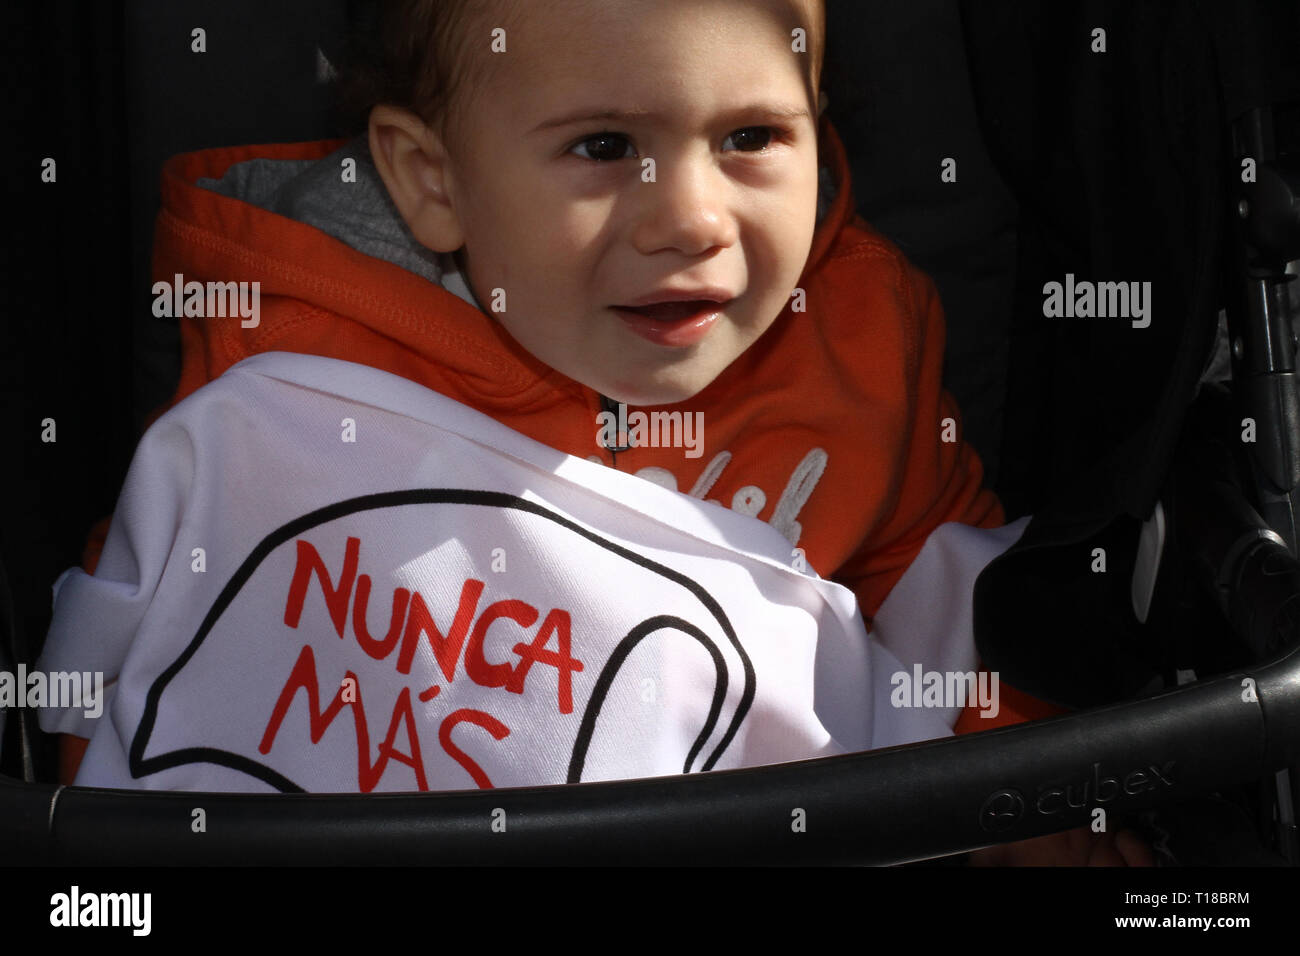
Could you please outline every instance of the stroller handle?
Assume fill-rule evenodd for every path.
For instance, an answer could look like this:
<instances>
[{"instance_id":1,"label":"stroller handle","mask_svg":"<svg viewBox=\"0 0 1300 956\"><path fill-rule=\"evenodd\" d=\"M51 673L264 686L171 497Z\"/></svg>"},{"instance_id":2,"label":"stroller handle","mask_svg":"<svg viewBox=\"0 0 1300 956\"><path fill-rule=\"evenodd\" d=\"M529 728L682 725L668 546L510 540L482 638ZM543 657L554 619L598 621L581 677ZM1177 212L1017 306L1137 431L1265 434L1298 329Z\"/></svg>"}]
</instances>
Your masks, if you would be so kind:
<instances>
[{"instance_id":1,"label":"stroller handle","mask_svg":"<svg viewBox=\"0 0 1300 956\"><path fill-rule=\"evenodd\" d=\"M430 794L247 794L110 790L31 784L0 777L0 845L7 860L24 857L61 863L414 864L900 863L937 857L1091 824L1098 814L1135 810L1257 778L1294 762L1300 753L1300 648L1292 648L1273 662L1138 700L1027 724L877 751L745 769L623 781ZM191 832L194 808L204 809L206 833Z\"/></svg>"}]
</instances>

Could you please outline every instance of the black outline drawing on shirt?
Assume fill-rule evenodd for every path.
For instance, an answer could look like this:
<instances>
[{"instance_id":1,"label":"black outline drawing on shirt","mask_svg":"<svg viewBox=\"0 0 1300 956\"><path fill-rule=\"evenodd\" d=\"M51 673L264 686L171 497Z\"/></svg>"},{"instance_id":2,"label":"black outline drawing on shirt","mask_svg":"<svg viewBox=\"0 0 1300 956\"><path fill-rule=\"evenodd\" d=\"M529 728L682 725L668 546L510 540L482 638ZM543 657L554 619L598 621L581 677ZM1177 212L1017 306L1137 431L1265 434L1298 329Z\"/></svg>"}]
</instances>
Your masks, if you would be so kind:
<instances>
[{"instance_id":1,"label":"black outline drawing on shirt","mask_svg":"<svg viewBox=\"0 0 1300 956\"><path fill-rule=\"evenodd\" d=\"M454 504L517 510L544 518L641 567L678 584L695 596L715 619L742 662L744 683L741 697L724 735L698 770L710 771L732 742L756 695L756 680L753 665L721 606L698 582L674 570L616 544L534 502L505 493L459 489L417 489L364 495L325 506L282 525L259 543L227 582L184 651L155 679L146 696L145 706L129 750L129 770L136 779L184 764L208 762L243 772L286 793L302 793L304 789L266 765L243 755L212 747L188 747L146 758L144 754L155 725L162 693L198 650L220 618L264 560L278 547L312 528L358 512L411 505ZM580 782L586 756L605 697L623 663L641 640L657 630L671 629L686 633L702 644L712 658L717 676L708 716L684 762L682 773L688 773L717 725L728 687L728 670L721 652L704 632L679 617L659 615L639 623L618 644L601 669L584 712L570 758L567 782Z\"/></svg>"}]
</instances>

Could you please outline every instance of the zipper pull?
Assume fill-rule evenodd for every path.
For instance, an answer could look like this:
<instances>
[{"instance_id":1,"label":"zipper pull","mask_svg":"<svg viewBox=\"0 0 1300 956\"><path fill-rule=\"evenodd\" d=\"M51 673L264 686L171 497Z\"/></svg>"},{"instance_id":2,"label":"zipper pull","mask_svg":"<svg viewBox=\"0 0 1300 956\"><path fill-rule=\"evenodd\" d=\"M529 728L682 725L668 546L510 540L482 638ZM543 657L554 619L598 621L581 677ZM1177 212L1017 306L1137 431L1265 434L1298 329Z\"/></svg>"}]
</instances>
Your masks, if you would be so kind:
<instances>
[{"instance_id":1,"label":"zipper pull","mask_svg":"<svg viewBox=\"0 0 1300 956\"><path fill-rule=\"evenodd\" d=\"M610 414L614 417L616 441L619 433L617 425L620 420L619 409L622 403L617 403L601 393L600 400L602 411ZM618 452L630 450L633 446L620 444L604 445L605 449L611 453L614 467L617 467L617 460L616 456Z\"/></svg>"}]
</instances>

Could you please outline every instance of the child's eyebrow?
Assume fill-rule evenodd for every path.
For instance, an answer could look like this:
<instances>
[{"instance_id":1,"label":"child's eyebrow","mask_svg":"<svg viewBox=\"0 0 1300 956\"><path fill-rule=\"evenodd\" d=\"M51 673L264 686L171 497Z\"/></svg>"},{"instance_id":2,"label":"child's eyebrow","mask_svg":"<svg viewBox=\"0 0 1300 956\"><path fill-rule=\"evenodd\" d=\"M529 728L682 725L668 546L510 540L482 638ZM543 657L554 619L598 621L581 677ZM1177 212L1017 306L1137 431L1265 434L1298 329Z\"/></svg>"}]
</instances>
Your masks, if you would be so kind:
<instances>
[{"instance_id":1,"label":"child's eyebrow","mask_svg":"<svg viewBox=\"0 0 1300 956\"><path fill-rule=\"evenodd\" d=\"M529 134L571 125L599 120L626 123L636 122L662 125L666 119L663 114L647 110L621 110L608 108L596 110L585 109L544 121L532 129ZM746 119L788 120L809 119L811 114L806 107L781 104L757 103L727 111L723 116L724 119L739 122Z\"/></svg>"}]
</instances>

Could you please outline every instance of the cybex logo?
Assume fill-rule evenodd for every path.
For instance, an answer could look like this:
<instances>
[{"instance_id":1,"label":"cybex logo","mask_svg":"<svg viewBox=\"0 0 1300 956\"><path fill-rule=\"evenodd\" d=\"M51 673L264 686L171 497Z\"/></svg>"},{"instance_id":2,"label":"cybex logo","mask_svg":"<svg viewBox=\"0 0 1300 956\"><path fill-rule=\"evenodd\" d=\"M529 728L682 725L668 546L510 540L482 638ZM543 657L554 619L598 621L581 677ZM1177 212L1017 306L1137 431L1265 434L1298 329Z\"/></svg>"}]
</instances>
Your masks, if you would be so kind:
<instances>
[{"instance_id":1,"label":"cybex logo","mask_svg":"<svg viewBox=\"0 0 1300 956\"><path fill-rule=\"evenodd\" d=\"M1070 808L1079 809L1112 801L1121 794L1134 795L1164 787L1174 787L1175 760L1158 765L1152 764L1131 770L1122 776L1103 776L1099 762L1092 763L1090 774L1080 781L1061 786L1041 787L1034 807L1040 815L1060 814ZM1021 821L1026 811L1026 801L1019 790L1004 788L993 792L984 801L979 812L980 827L987 832L1003 832L1013 827Z\"/></svg>"},{"instance_id":2,"label":"cybex logo","mask_svg":"<svg viewBox=\"0 0 1300 956\"><path fill-rule=\"evenodd\" d=\"M1025 802L1019 791L1012 789L1004 789L995 792L986 799L980 810L979 819L981 828L987 832L1001 832L1011 828L1022 819L1025 808Z\"/></svg>"},{"instance_id":3,"label":"cybex logo","mask_svg":"<svg viewBox=\"0 0 1300 956\"><path fill-rule=\"evenodd\" d=\"M1091 805L1109 802L1121 794L1134 795L1162 787L1172 787L1175 761L1169 761L1158 767L1154 764L1132 770L1120 778L1112 776L1102 776L1099 763L1093 763L1091 770L1091 777L1077 783L1041 790L1035 808L1040 814L1049 815L1059 813L1069 808L1081 808Z\"/></svg>"}]
</instances>

